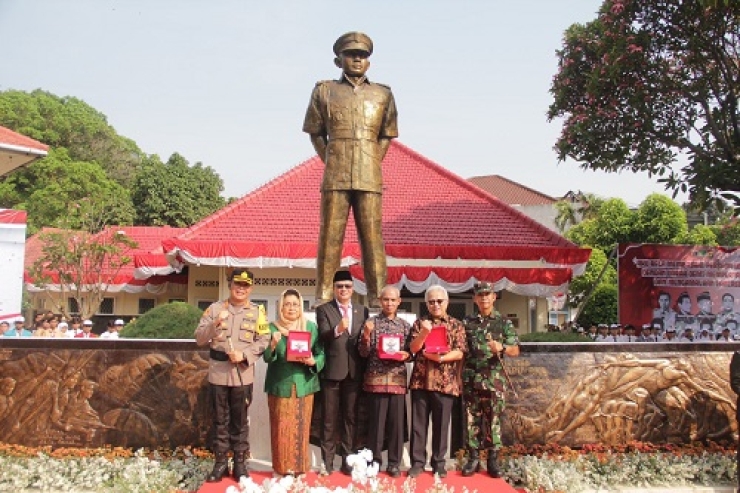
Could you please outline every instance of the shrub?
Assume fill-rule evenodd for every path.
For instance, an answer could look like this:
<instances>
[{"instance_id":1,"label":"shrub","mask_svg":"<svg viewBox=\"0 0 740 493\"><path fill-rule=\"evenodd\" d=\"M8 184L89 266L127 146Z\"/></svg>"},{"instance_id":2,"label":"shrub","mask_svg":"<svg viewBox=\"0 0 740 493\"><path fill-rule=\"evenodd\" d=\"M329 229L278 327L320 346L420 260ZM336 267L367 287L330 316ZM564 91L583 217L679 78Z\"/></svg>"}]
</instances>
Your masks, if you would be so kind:
<instances>
[{"instance_id":1,"label":"shrub","mask_svg":"<svg viewBox=\"0 0 740 493\"><path fill-rule=\"evenodd\" d=\"M155 307L137 319L126 325L124 329L120 332L120 336L124 338L184 339L193 339L195 330L203 312L196 307L183 302L173 302Z\"/></svg>"},{"instance_id":2,"label":"shrub","mask_svg":"<svg viewBox=\"0 0 740 493\"><path fill-rule=\"evenodd\" d=\"M534 333L521 334L519 338L521 342L593 342L590 338L571 332L538 332Z\"/></svg>"}]
</instances>

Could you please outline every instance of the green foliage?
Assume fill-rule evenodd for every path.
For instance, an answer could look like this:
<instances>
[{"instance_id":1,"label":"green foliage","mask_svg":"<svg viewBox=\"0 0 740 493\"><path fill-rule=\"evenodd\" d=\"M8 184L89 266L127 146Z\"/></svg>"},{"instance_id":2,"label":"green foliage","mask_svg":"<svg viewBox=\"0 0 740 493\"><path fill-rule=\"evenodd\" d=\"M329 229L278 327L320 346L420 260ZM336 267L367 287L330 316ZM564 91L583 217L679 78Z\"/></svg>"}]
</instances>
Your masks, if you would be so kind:
<instances>
[{"instance_id":1,"label":"green foliage","mask_svg":"<svg viewBox=\"0 0 740 493\"><path fill-rule=\"evenodd\" d=\"M676 239L676 244L703 245L716 246L720 244L718 241L717 230L713 227L700 224L693 227L683 235L679 235Z\"/></svg>"},{"instance_id":2,"label":"green foliage","mask_svg":"<svg viewBox=\"0 0 740 493\"><path fill-rule=\"evenodd\" d=\"M117 134L104 115L77 98L56 96L41 90L30 92L10 90L0 92L0 124L51 146L49 156L0 180L0 207L28 210L29 233L33 233L46 226L55 226L69 205L83 198L99 201L106 199L115 212L115 222L119 224L189 226L224 206L222 180L213 169L200 163L190 166L183 156L174 153L164 165L156 155L147 157L133 141Z\"/></svg>"},{"instance_id":3,"label":"green foliage","mask_svg":"<svg viewBox=\"0 0 740 493\"><path fill-rule=\"evenodd\" d=\"M588 326L600 323L610 323L617 320L618 294L617 285L612 285L602 284L597 287L578 318L577 323L582 326Z\"/></svg>"},{"instance_id":4,"label":"green foliage","mask_svg":"<svg viewBox=\"0 0 740 493\"><path fill-rule=\"evenodd\" d=\"M566 237L575 243L581 245L589 245L602 250L608 255L617 243L631 241L636 223L635 213L629 209L627 205L622 199L613 198L604 201L598 209L598 213L594 217L585 220L568 230Z\"/></svg>"},{"instance_id":5,"label":"green foliage","mask_svg":"<svg viewBox=\"0 0 740 493\"><path fill-rule=\"evenodd\" d=\"M738 192L740 187L740 133L737 84L740 74L737 54L740 49L740 2L710 0L702 3L678 0L659 2L648 0L604 0L596 19L586 24L574 24L566 30L562 49L558 51L559 67L550 90L553 100L548 112L548 120L563 119L563 127L556 146L561 161L569 157L580 162L583 169L646 172L675 193L686 190L694 203L708 203L718 191ZM674 167L680 154L688 156L686 165Z\"/></svg>"},{"instance_id":6,"label":"green foliage","mask_svg":"<svg viewBox=\"0 0 740 493\"><path fill-rule=\"evenodd\" d=\"M136 205L136 220L139 225L183 227L189 226L224 206L224 201L220 194L223 189L223 182L213 169L197 162L193 167L180 155L175 152L166 163L162 163L156 155L148 158L137 174L132 189L133 200Z\"/></svg>"},{"instance_id":7,"label":"green foliage","mask_svg":"<svg viewBox=\"0 0 740 493\"><path fill-rule=\"evenodd\" d=\"M585 336L570 332L537 332L533 333L522 334L519 338L521 342L592 342L592 340Z\"/></svg>"},{"instance_id":8,"label":"green foliage","mask_svg":"<svg viewBox=\"0 0 740 493\"><path fill-rule=\"evenodd\" d=\"M718 245L727 246L740 246L740 222L735 217L710 227L716 236L716 241Z\"/></svg>"},{"instance_id":9,"label":"green foliage","mask_svg":"<svg viewBox=\"0 0 740 493\"><path fill-rule=\"evenodd\" d=\"M640 205L636 214L636 222L632 236L632 241L636 243L646 243L671 244L688 233L688 228L686 214L679 204L662 194L655 193L648 196Z\"/></svg>"},{"instance_id":10,"label":"green foliage","mask_svg":"<svg viewBox=\"0 0 740 493\"><path fill-rule=\"evenodd\" d=\"M28 232L33 234L44 226L68 227L72 229L81 229L82 225L68 222L78 216L69 215L69 207L84 199L94 203L105 203L107 210L107 224L130 225L133 221L134 210L128 191L116 182L108 178L102 168L95 162L74 161L64 148L56 150L51 150L48 156L22 171L11 175L0 187L0 203L8 206L28 210Z\"/></svg>"},{"instance_id":11,"label":"green foliage","mask_svg":"<svg viewBox=\"0 0 740 493\"><path fill-rule=\"evenodd\" d=\"M105 116L81 100L73 97L60 97L39 89L29 93L16 90L0 91L0 125L4 126L47 144L53 149L66 148L72 161L96 162L104 169L109 178L126 187L130 186L135 172L144 154L133 141L117 134L114 128L109 125Z\"/></svg>"},{"instance_id":12,"label":"green foliage","mask_svg":"<svg viewBox=\"0 0 740 493\"><path fill-rule=\"evenodd\" d=\"M121 337L130 338L175 339L193 339L195 330L203 313L198 308L183 302L173 302L155 307L134 321L126 325L120 333Z\"/></svg>"},{"instance_id":13,"label":"green foliage","mask_svg":"<svg viewBox=\"0 0 740 493\"><path fill-rule=\"evenodd\" d=\"M614 264L608 264L608 256L601 250L597 249L593 249L584 274L574 278L569 287L568 302L571 307L577 307L594 287L599 276L604 271L598 286L605 285L616 286L618 275Z\"/></svg>"}]
</instances>

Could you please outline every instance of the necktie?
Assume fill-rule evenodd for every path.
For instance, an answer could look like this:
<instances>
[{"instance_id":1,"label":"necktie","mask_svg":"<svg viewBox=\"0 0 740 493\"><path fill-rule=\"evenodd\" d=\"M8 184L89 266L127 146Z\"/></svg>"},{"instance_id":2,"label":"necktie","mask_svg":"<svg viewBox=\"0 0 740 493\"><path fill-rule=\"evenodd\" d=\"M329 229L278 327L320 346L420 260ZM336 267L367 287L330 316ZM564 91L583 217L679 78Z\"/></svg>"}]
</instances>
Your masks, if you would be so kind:
<instances>
[{"instance_id":1,"label":"necktie","mask_svg":"<svg viewBox=\"0 0 740 493\"><path fill-rule=\"evenodd\" d=\"M342 314L342 317L345 318L349 319L349 307L348 307L344 305L338 305L340 306L340 310ZM350 325L347 330L347 334L351 334L351 322Z\"/></svg>"}]
</instances>

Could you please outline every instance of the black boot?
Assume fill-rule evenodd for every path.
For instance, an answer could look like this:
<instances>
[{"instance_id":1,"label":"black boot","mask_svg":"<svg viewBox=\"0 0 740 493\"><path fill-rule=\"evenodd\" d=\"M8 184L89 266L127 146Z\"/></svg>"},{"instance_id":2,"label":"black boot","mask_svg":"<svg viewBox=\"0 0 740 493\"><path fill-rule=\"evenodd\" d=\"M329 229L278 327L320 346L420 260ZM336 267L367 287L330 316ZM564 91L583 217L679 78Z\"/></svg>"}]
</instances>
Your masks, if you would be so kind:
<instances>
[{"instance_id":1,"label":"black boot","mask_svg":"<svg viewBox=\"0 0 740 493\"><path fill-rule=\"evenodd\" d=\"M498 465L498 451L495 449L488 449L487 466L487 471L490 476L494 478L500 478L500 473Z\"/></svg>"},{"instance_id":2,"label":"black boot","mask_svg":"<svg viewBox=\"0 0 740 493\"><path fill-rule=\"evenodd\" d=\"M215 462L211 473L207 476L206 481L209 482L219 482L224 476L228 475L228 459L226 453L215 453Z\"/></svg>"},{"instance_id":3,"label":"black boot","mask_svg":"<svg viewBox=\"0 0 740 493\"><path fill-rule=\"evenodd\" d=\"M249 474L246 463L246 452L235 452L234 460L233 475L237 482L239 481L242 476L249 477Z\"/></svg>"},{"instance_id":4,"label":"black boot","mask_svg":"<svg viewBox=\"0 0 740 493\"><path fill-rule=\"evenodd\" d=\"M462 476L467 477L472 476L478 471L479 465L479 454L478 450L471 450L469 453L468 459L461 472Z\"/></svg>"}]
</instances>

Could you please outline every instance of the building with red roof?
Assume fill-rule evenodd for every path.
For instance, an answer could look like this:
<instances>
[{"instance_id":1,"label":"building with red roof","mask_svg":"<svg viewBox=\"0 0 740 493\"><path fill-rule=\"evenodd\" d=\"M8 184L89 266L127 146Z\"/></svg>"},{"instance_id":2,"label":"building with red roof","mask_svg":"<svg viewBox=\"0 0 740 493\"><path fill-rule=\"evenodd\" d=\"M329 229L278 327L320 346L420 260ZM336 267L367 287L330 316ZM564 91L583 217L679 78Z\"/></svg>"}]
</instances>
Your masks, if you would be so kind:
<instances>
[{"instance_id":1,"label":"building with red roof","mask_svg":"<svg viewBox=\"0 0 740 493\"><path fill-rule=\"evenodd\" d=\"M496 174L471 177L467 180L505 203L518 210L554 231L558 231L555 220L557 213L555 206L559 199L545 194L503 176Z\"/></svg>"},{"instance_id":2,"label":"building with red roof","mask_svg":"<svg viewBox=\"0 0 740 493\"><path fill-rule=\"evenodd\" d=\"M4 176L18 168L29 164L36 160L46 156L50 147L29 137L22 135L0 125L0 176Z\"/></svg>"},{"instance_id":3,"label":"building with red roof","mask_svg":"<svg viewBox=\"0 0 740 493\"><path fill-rule=\"evenodd\" d=\"M163 258L162 241L183 232L184 228L127 226L110 226L84 240L106 244L112 235L123 234L135 242L136 246L123 254L133 260L120 268L115 265L117 258L105 264L101 270L87 273L97 278L90 282L95 284L99 275L106 289L106 295L98 313L104 318L117 316L132 317L143 313L154 306L171 301L184 301L187 297L187 274L170 272L164 275L153 275L146 278L136 278L134 274L136 269L135 259L140 257L144 259L152 257ZM43 238L50 233L57 233L63 231L55 228L45 228L26 240L25 261L25 284L35 311L51 310L59 313L58 306L65 306L69 313L75 312L76 301L70 300L69 289L59 283L59 276L49 269L50 282L42 286L36 284L29 274L31 268L43 254Z\"/></svg>"},{"instance_id":4,"label":"building with red roof","mask_svg":"<svg viewBox=\"0 0 740 493\"><path fill-rule=\"evenodd\" d=\"M547 311L546 297L565 291L572 277L582 274L591 251L581 248L485 191L394 140L383 163L383 232L389 268L387 280L402 289L410 312L424 307L419 302L426 287L441 283L452 295L458 295L460 312L472 309L469 292L475 282L481 280L493 282L497 290L506 291L498 308L506 314L524 320L523 325L544 325ZM271 304L284 288L298 287L309 304L314 298L321 181L324 169L323 162L315 156L189 228L181 234L162 241L170 268L162 258L152 257L137 261L136 276L142 278L189 266L188 302L200 304L226 296L226 268L239 266L253 269L258 280L252 297L268 305L269 314L274 315ZM360 265L361 253L351 217L344 240L342 265L351 268L357 294L366 294Z\"/></svg>"}]
</instances>

